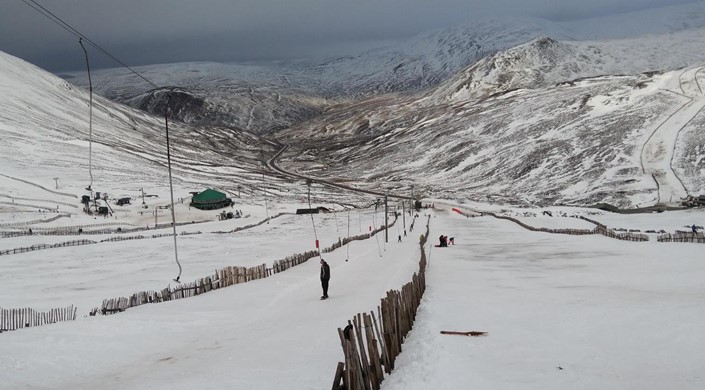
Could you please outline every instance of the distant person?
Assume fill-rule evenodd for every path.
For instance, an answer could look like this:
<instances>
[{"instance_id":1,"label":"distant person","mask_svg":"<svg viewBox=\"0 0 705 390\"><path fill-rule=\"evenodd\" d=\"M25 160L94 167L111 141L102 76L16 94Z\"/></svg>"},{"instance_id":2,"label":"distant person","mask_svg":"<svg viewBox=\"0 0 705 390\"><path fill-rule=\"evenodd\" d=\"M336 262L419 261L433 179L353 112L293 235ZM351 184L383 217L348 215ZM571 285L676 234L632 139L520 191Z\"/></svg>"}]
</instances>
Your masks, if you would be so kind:
<instances>
[{"instance_id":1,"label":"distant person","mask_svg":"<svg viewBox=\"0 0 705 390\"><path fill-rule=\"evenodd\" d=\"M694 223L691 227L693 235L694 234L698 233L697 232L697 228L695 224Z\"/></svg>"},{"instance_id":2,"label":"distant person","mask_svg":"<svg viewBox=\"0 0 705 390\"><path fill-rule=\"evenodd\" d=\"M402 237L400 234L398 237L398 242L402 242Z\"/></svg>"},{"instance_id":3,"label":"distant person","mask_svg":"<svg viewBox=\"0 0 705 390\"><path fill-rule=\"evenodd\" d=\"M407 232L405 228L403 232L404 237L406 237L407 236Z\"/></svg>"},{"instance_id":4,"label":"distant person","mask_svg":"<svg viewBox=\"0 0 705 390\"><path fill-rule=\"evenodd\" d=\"M447 247L448 245L448 237L443 235L442 234L439 238L439 247Z\"/></svg>"},{"instance_id":5,"label":"distant person","mask_svg":"<svg viewBox=\"0 0 705 390\"><path fill-rule=\"evenodd\" d=\"M325 260L321 259L320 262L321 265L320 276L323 293L321 297L322 300L328 298L328 291L330 276L330 270L329 266Z\"/></svg>"},{"instance_id":6,"label":"distant person","mask_svg":"<svg viewBox=\"0 0 705 390\"><path fill-rule=\"evenodd\" d=\"M455 245L454 238L455 237L450 237L449 240L449 244L454 245Z\"/></svg>"}]
</instances>

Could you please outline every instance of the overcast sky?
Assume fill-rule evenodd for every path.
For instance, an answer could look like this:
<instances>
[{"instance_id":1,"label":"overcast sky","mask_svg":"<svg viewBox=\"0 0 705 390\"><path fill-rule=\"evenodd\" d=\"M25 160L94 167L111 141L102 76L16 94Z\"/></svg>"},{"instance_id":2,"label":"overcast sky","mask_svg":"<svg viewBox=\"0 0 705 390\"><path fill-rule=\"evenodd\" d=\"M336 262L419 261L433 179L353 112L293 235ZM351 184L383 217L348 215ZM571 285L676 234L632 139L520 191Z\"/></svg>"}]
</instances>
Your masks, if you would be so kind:
<instances>
[{"instance_id":1,"label":"overcast sky","mask_svg":"<svg viewBox=\"0 0 705 390\"><path fill-rule=\"evenodd\" d=\"M586 18L661 6L692 2L691 0L332 0L35 0L129 65L191 61L249 61L323 56L372 46L377 43L406 38L427 30L458 24L480 17L491 15L531 16L560 21ZM82 52L76 38L19 0L0 0L0 50L19 57L54 72L84 69ZM91 62L96 67L118 67L100 54L91 52Z\"/></svg>"}]
</instances>

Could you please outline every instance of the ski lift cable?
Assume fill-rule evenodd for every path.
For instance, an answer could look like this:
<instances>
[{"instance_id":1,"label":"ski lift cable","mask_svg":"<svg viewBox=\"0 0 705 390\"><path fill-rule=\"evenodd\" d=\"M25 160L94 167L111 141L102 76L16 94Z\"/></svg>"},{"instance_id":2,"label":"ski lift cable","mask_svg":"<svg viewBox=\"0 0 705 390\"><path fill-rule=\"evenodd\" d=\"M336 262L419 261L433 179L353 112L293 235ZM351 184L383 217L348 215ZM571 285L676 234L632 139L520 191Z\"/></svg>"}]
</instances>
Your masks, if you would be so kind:
<instances>
[{"instance_id":1,"label":"ski lift cable","mask_svg":"<svg viewBox=\"0 0 705 390\"><path fill-rule=\"evenodd\" d=\"M264 197L264 203L267 221L267 224L269 224L269 217L267 199L267 193L265 185L266 185L265 181L265 177L264 170L262 172L262 186ZM264 162L264 153L262 149L259 150Z\"/></svg>"},{"instance_id":2,"label":"ski lift cable","mask_svg":"<svg viewBox=\"0 0 705 390\"><path fill-rule=\"evenodd\" d=\"M84 51L87 69L88 74L89 86L89 170L90 182L87 188L91 192L93 183L92 166L92 122L93 95L93 91L91 75L89 61L87 51L83 43L83 38L79 38L79 43Z\"/></svg>"},{"instance_id":3,"label":"ski lift cable","mask_svg":"<svg viewBox=\"0 0 705 390\"><path fill-rule=\"evenodd\" d=\"M171 210L174 245L175 260L179 269L177 277L173 280L179 283L182 272L182 267L178 258L177 239L175 215L174 203L173 184L171 163L170 150L170 143L168 123L169 107L171 99L171 93L174 88L172 87L168 93L165 111L165 125L166 131L167 153L167 158L170 190L171 202Z\"/></svg>"},{"instance_id":4,"label":"ski lift cable","mask_svg":"<svg viewBox=\"0 0 705 390\"><path fill-rule=\"evenodd\" d=\"M339 230L337 216L337 211L334 211L334 217L336 225L336 232L340 233L339 232Z\"/></svg>"},{"instance_id":5,"label":"ski lift cable","mask_svg":"<svg viewBox=\"0 0 705 390\"><path fill-rule=\"evenodd\" d=\"M143 80L154 88L160 88L160 87L133 69L96 43L74 28L69 24L57 16L52 12L34 0L21 0L27 5L50 20L55 23L68 32L73 35L84 40L99 51L113 60Z\"/></svg>"},{"instance_id":6,"label":"ski lift cable","mask_svg":"<svg viewBox=\"0 0 705 390\"><path fill-rule=\"evenodd\" d=\"M347 227L347 236L346 255L346 263L349 259L349 255L350 237L350 210L348 210L347 215L348 222Z\"/></svg>"},{"instance_id":7,"label":"ski lift cable","mask_svg":"<svg viewBox=\"0 0 705 390\"><path fill-rule=\"evenodd\" d=\"M379 242L379 238L377 233L376 230L377 230L376 227L375 218L377 210L377 204L375 204L375 211L372 216L373 229L377 244L378 248L379 256L382 257L382 253Z\"/></svg>"},{"instance_id":8,"label":"ski lift cable","mask_svg":"<svg viewBox=\"0 0 705 390\"><path fill-rule=\"evenodd\" d=\"M315 224L312 211L311 213L310 211L311 220L313 228L316 246L316 250L317 249L319 254L319 258L322 259L321 253L319 247L319 241L317 235ZM308 201L309 211L313 210L312 209L311 202L311 181L307 179L308 191Z\"/></svg>"},{"instance_id":9,"label":"ski lift cable","mask_svg":"<svg viewBox=\"0 0 705 390\"><path fill-rule=\"evenodd\" d=\"M161 87L151 81L120 60L105 49L80 32L49 10L34 0L21 0L25 4L50 20L71 34L79 38L82 47L87 59L87 52L81 40L85 40L89 44L122 66L154 88L159 89ZM166 109L165 110L165 120L167 144L167 154L171 199L172 221L173 228L175 259L179 269L179 273L175 281L179 282L180 277L182 273L182 268L178 258L175 216L174 206L173 183L171 168L170 147L168 127L168 108L171 97L171 93L175 87L171 87L168 93ZM91 186L93 181L92 174L92 162L91 160L92 152L92 83L89 70L89 81L91 104L91 119L89 125L89 130L91 134L89 138L89 173L91 177Z\"/></svg>"}]
</instances>

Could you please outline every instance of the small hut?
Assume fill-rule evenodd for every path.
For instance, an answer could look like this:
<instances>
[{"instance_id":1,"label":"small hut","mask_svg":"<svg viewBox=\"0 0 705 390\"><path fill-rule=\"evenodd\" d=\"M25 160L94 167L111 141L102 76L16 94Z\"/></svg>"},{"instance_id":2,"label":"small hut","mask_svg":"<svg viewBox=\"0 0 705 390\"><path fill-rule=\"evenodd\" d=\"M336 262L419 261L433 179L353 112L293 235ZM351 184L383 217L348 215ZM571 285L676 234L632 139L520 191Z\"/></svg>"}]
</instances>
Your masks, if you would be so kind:
<instances>
[{"instance_id":1,"label":"small hut","mask_svg":"<svg viewBox=\"0 0 705 390\"><path fill-rule=\"evenodd\" d=\"M212 189L206 189L206 190L195 195L193 195L192 200L190 206L203 210L210 210L217 209L225 207L232 205L232 199L228 198L226 194Z\"/></svg>"}]
</instances>

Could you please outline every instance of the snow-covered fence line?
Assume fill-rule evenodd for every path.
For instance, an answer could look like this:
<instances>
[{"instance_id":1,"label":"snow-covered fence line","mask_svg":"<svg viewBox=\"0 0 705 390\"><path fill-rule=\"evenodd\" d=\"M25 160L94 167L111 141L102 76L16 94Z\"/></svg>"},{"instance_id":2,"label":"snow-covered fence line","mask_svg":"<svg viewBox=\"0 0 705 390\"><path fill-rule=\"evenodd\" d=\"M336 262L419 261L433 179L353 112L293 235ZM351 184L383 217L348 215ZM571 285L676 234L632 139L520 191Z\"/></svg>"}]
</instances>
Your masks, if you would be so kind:
<instances>
[{"instance_id":1,"label":"snow-covered fence line","mask_svg":"<svg viewBox=\"0 0 705 390\"><path fill-rule=\"evenodd\" d=\"M699 243L705 243L705 236L701 233L694 233L690 232L676 231L675 234L666 233L658 236L657 239L658 242L676 242Z\"/></svg>"},{"instance_id":2,"label":"snow-covered fence line","mask_svg":"<svg viewBox=\"0 0 705 390\"><path fill-rule=\"evenodd\" d=\"M394 220L390 223L388 227L384 226L384 225L368 233L360 235L348 237L341 239L339 238L338 242L335 243L329 247L322 250L322 253L328 253L333 251L353 241L362 240L368 239L390 227L394 226L397 221L398 217L395 216Z\"/></svg>"},{"instance_id":3,"label":"snow-covered fence line","mask_svg":"<svg viewBox=\"0 0 705 390\"><path fill-rule=\"evenodd\" d=\"M51 211L56 212L56 208L44 206L27 204L22 203L10 202L0 202L0 204L18 206L23 207L27 207L35 209Z\"/></svg>"},{"instance_id":4,"label":"snow-covered fence line","mask_svg":"<svg viewBox=\"0 0 705 390\"><path fill-rule=\"evenodd\" d=\"M74 194L70 194L57 191L49 189L41 185L25 180L7 175L3 174L0 174L0 176L6 177L7 178L25 183L42 189L48 192L69 197L78 198L78 196Z\"/></svg>"},{"instance_id":5,"label":"snow-covered fence line","mask_svg":"<svg viewBox=\"0 0 705 390\"><path fill-rule=\"evenodd\" d=\"M238 227L228 232L231 233L235 233L244 230L256 227L268 222L272 219L274 219L282 216L292 214L290 213L280 213L273 216L266 218L265 219L261 221L256 223ZM249 213L248 215L245 217L249 217Z\"/></svg>"},{"instance_id":6,"label":"snow-covered fence line","mask_svg":"<svg viewBox=\"0 0 705 390\"><path fill-rule=\"evenodd\" d=\"M118 236L105 239L101 240L100 243L107 242L116 242L133 240L146 239L151 239L167 237L172 237L174 233L164 233L162 234L155 234L147 236L140 235L134 236ZM183 236L191 235L195 235L204 234L200 231L194 232L182 232L177 234Z\"/></svg>"},{"instance_id":7,"label":"snow-covered fence line","mask_svg":"<svg viewBox=\"0 0 705 390\"><path fill-rule=\"evenodd\" d=\"M72 321L76 319L76 308L72 305L65 308L52 309L46 312L41 312L30 308L14 309L4 309L0 308L0 332L13 330L65 321Z\"/></svg>"},{"instance_id":8,"label":"snow-covered fence line","mask_svg":"<svg viewBox=\"0 0 705 390\"><path fill-rule=\"evenodd\" d=\"M606 225L605 225L601 223L591 219L584 216L578 216L578 218L584 220L597 226L601 226L606 228Z\"/></svg>"},{"instance_id":9,"label":"snow-covered fence line","mask_svg":"<svg viewBox=\"0 0 705 390\"><path fill-rule=\"evenodd\" d=\"M0 251L0 255L5 255L29 252L30 251L55 248L67 246L73 246L93 244L107 242L115 242L141 239L169 237L173 236L173 233L155 234L148 236L118 236L105 239L99 241L83 240L78 240L55 244L40 244L29 247L18 248ZM251 228L262 224L272 218L278 217L287 213L282 213L275 216L255 224L247 225L236 229L230 232L240 231ZM92 235L97 234L106 234L115 233L113 230L103 231L98 231L84 232L80 234ZM204 234L200 231L195 232L182 232L178 234L182 236ZM142 230L140 228L136 229L125 230L119 229L116 233L127 233ZM18 232L17 236L30 235L24 232ZM54 232L50 231L45 235L54 235ZM7 233L7 237L13 237L12 233ZM273 268L268 272L274 273ZM64 234L55 234L59 236Z\"/></svg>"},{"instance_id":10,"label":"snow-covered fence line","mask_svg":"<svg viewBox=\"0 0 705 390\"><path fill-rule=\"evenodd\" d=\"M645 234L627 233L616 233L614 230L604 227L604 225L597 225L594 230L596 234L600 234L607 237L625 241L633 241L640 242L649 241L649 237Z\"/></svg>"},{"instance_id":11,"label":"snow-covered fence line","mask_svg":"<svg viewBox=\"0 0 705 390\"><path fill-rule=\"evenodd\" d=\"M158 291L145 291L137 292L128 297L123 297L108 299L104 299L100 308L94 308L90 313L91 316L98 314L108 315L124 311L130 308L149 303L156 303L191 297L204 294L217 289L235 284L244 283L254 280L265 278L271 275L265 264L252 267L235 267L231 266L218 270L212 275L204 278L200 278L191 283L185 283L172 287L169 285L165 289Z\"/></svg>"},{"instance_id":12,"label":"snow-covered fence line","mask_svg":"<svg viewBox=\"0 0 705 390\"><path fill-rule=\"evenodd\" d=\"M337 328L345 359L338 363L332 389L361 390L375 390L379 389L385 373L390 374L394 367L395 360L401 352L404 339L411 330L426 287L425 280L426 260L425 247L429 234L429 225L427 224L426 232L420 239L420 250L419 271L412 276L412 280L404 285L400 290L389 290L377 308L377 315L372 311L368 313L358 313L348 324L345 329Z\"/></svg>"},{"instance_id":13,"label":"snow-covered fence line","mask_svg":"<svg viewBox=\"0 0 705 390\"><path fill-rule=\"evenodd\" d=\"M270 272L273 274L285 271L290 268L301 264L314 257L319 255L318 251L314 250L303 253L289 256L284 259L274 261ZM386 226L382 226L368 233L344 238L343 239L339 238L337 242L328 247L321 249L321 253L329 253L340 248L348 243L353 241L369 239L378 233L384 230ZM389 226L389 227L393 226L396 221L396 217L393 222Z\"/></svg>"},{"instance_id":14,"label":"snow-covered fence line","mask_svg":"<svg viewBox=\"0 0 705 390\"><path fill-rule=\"evenodd\" d=\"M583 229L561 228L548 228L540 227L538 228L527 224L515 218L507 216L503 216L499 215L489 212L483 212L483 214L489 215L495 217L493 218L508 220L517 224L526 229L531 231L551 233L554 234L582 235L589 235L596 234L596 231L593 229Z\"/></svg>"},{"instance_id":15,"label":"snow-covered fence line","mask_svg":"<svg viewBox=\"0 0 705 390\"><path fill-rule=\"evenodd\" d=\"M81 225L61 228L35 228L31 234L27 231L15 232L4 232L0 233L1 237L6 238L31 235L91 235L95 235L121 233L129 233L133 232L155 230L155 228L143 227L130 227L122 228L125 226L135 226L131 223L113 222L108 222L100 224ZM192 221L190 222L182 222L176 224L178 226L190 225L212 221ZM84 229L117 225L118 229L83 230ZM169 228L172 224L162 224L158 228Z\"/></svg>"},{"instance_id":16,"label":"snow-covered fence line","mask_svg":"<svg viewBox=\"0 0 705 390\"><path fill-rule=\"evenodd\" d=\"M191 297L224 287L259 279L266 278L290 268L303 263L319 254L317 250L307 251L307 252L286 257L285 259L275 261L270 269L264 264L252 267L238 267L230 266L216 271L213 275L174 287L168 286L160 291L147 291L137 292L129 297L124 297L104 299L100 308L97 307L90 311L90 315L102 314L106 315L124 311L129 308L148 303L157 303L171 300ZM325 252L330 252L339 247L339 242L322 250ZM361 236L351 237L350 240L368 238L374 234L366 234ZM259 223L247 226L253 227L260 225L268 220L266 219ZM382 226L371 233L378 233L386 227ZM169 236L172 234L165 234L162 236ZM283 213L274 217L282 216Z\"/></svg>"},{"instance_id":17,"label":"snow-covered fence line","mask_svg":"<svg viewBox=\"0 0 705 390\"><path fill-rule=\"evenodd\" d=\"M0 224L0 228L18 228L41 223L47 223L52 222L61 218L66 218L66 217L70 218L71 214L62 213L62 214L46 219L41 219L22 222L4 223Z\"/></svg>"},{"instance_id":18,"label":"snow-covered fence line","mask_svg":"<svg viewBox=\"0 0 705 390\"><path fill-rule=\"evenodd\" d=\"M0 255L7 255L47 249L64 247L86 245L96 244L96 241L88 240L75 240L54 244L38 244L27 247L23 247L5 250L0 251Z\"/></svg>"},{"instance_id":19,"label":"snow-covered fence line","mask_svg":"<svg viewBox=\"0 0 705 390\"><path fill-rule=\"evenodd\" d=\"M100 241L86 240L76 240L53 244L38 244L27 247L23 247L0 251L0 255L6 255L22 253L39 250L57 248L71 246L89 245L106 242L113 242L143 239L169 237L173 236L173 233L166 233L162 234L157 234L149 236L119 236L101 240ZM199 230L198 232L180 232L181 236L203 234Z\"/></svg>"},{"instance_id":20,"label":"snow-covered fence line","mask_svg":"<svg viewBox=\"0 0 705 390\"><path fill-rule=\"evenodd\" d=\"M318 256L318 251L313 250L302 253L293 255L280 260L274 260L270 273L274 274L282 272L288 269L301 264L314 257Z\"/></svg>"},{"instance_id":21,"label":"snow-covered fence line","mask_svg":"<svg viewBox=\"0 0 705 390\"><path fill-rule=\"evenodd\" d=\"M17 197L5 194L0 194L0 197L11 198L9 199L17 200L38 201L40 202L51 203L59 205L62 205L74 208L78 208L79 206L77 204L46 199L27 198L21 197Z\"/></svg>"},{"instance_id":22,"label":"snow-covered fence line","mask_svg":"<svg viewBox=\"0 0 705 390\"><path fill-rule=\"evenodd\" d=\"M556 229L540 227L540 228L534 227L512 217L499 215L489 212L480 212L484 215L489 215L498 219L508 220L515 223L524 228L531 231L542 232L557 234L580 235L588 235L599 234L611 238L626 241L633 241L640 242L649 241L649 237L645 234L627 233L618 233L611 229L600 223L581 216L580 218L596 225L594 229Z\"/></svg>"},{"instance_id":23,"label":"snow-covered fence line","mask_svg":"<svg viewBox=\"0 0 705 390\"><path fill-rule=\"evenodd\" d=\"M32 235L95 235L121 233L129 233L153 230L160 228L169 228L172 224L162 224L157 227L133 227L123 228L123 226L134 226L133 224L120 222L108 222L98 224L82 225L60 228L35 228L31 234L26 230L20 231L0 232L0 238L8 238ZM258 226L272 219L292 213L280 213L256 223L236 228L230 231L217 231L212 233L232 233ZM177 226L193 225L213 221L191 221L189 222L178 222ZM106 226L117 226L121 229L83 230L86 229Z\"/></svg>"}]
</instances>

